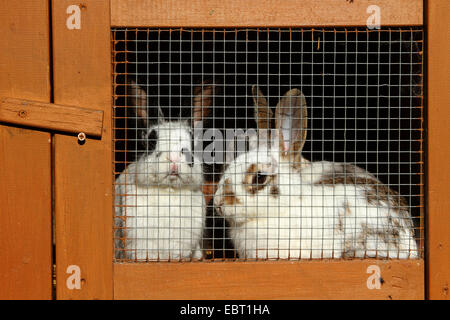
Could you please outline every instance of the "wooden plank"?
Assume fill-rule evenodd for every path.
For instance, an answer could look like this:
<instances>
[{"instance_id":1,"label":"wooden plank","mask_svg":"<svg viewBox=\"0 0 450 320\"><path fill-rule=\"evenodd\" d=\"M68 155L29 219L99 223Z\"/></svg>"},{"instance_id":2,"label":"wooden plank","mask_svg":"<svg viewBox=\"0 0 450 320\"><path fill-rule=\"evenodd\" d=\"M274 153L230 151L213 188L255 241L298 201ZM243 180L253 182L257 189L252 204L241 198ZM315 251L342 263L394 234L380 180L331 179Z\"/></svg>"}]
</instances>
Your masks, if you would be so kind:
<instances>
[{"instance_id":1,"label":"wooden plank","mask_svg":"<svg viewBox=\"0 0 450 320\"><path fill-rule=\"evenodd\" d=\"M0 299L52 299L52 249L51 216L51 138L49 133L4 126L0 126L0 224L3 232L0 238ZM0 7L0 30L2 30L2 46L0 52L0 96L8 96L50 102L49 32L49 11L47 0L13 0Z\"/></svg>"},{"instance_id":2,"label":"wooden plank","mask_svg":"<svg viewBox=\"0 0 450 320\"><path fill-rule=\"evenodd\" d=\"M13 0L0 6L0 30L2 30L2 46L0 52L0 96L7 96L49 102L50 93L51 87L50 83L49 52L49 9L47 0Z\"/></svg>"},{"instance_id":3,"label":"wooden plank","mask_svg":"<svg viewBox=\"0 0 450 320\"><path fill-rule=\"evenodd\" d=\"M51 284L51 240L51 140L48 133L38 132L12 127L0 126L0 222L3 231L0 240L0 258L2 262L0 266L0 299L51 299L52 295Z\"/></svg>"},{"instance_id":4,"label":"wooden plank","mask_svg":"<svg viewBox=\"0 0 450 320\"><path fill-rule=\"evenodd\" d=\"M282 1L264 0L204 0L196 1L174 0L111 0L111 25L123 27L233 27L290 27L313 26L366 26L368 18L373 13L367 13L367 8L372 5L377 5L380 9L381 25L388 26L411 25L423 25L423 0L359 0L352 2L344 0L286 0Z\"/></svg>"},{"instance_id":5,"label":"wooden plank","mask_svg":"<svg viewBox=\"0 0 450 320\"><path fill-rule=\"evenodd\" d=\"M262 262L231 262L185 263L114 264L114 299L120 299L424 299L424 260L393 261L381 260L356 260L336 261L308 261L292 262L284 261ZM368 273L368 266L379 266L380 275L382 279L380 289L369 289L367 283L369 277L374 275L372 271Z\"/></svg>"},{"instance_id":6,"label":"wooden plank","mask_svg":"<svg viewBox=\"0 0 450 320\"><path fill-rule=\"evenodd\" d=\"M79 145L75 137L56 134L54 139L55 157L55 204L56 226L57 299L111 299L113 295L112 266L113 257L112 212L112 151L111 122L112 99L109 0L87 1L78 5L81 13L80 29L68 29L65 24L70 15L66 13L68 7L74 4L72 0L54 0L52 10L53 15L54 103L79 106L83 108L92 108L104 111L105 120L101 140L87 140L85 144ZM81 289L71 289L65 285L68 277L67 268L72 265L80 267Z\"/></svg>"},{"instance_id":7,"label":"wooden plank","mask_svg":"<svg viewBox=\"0 0 450 320\"><path fill-rule=\"evenodd\" d=\"M53 130L74 133L78 133L82 132L88 135L98 137L102 135L103 114L103 110L97 110L47 103L21 99L7 98L0 98L0 121L15 124L34 127L49 130Z\"/></svg>"},{"instance_id":8,"label":"wooden plank","mask_svg":"<svg viewBox=\"0 0 450 320\"><path fill-rule=\"evenodd\" d=\"M450 214L449 210L450 206L450 170L448 169L450 156L450 147L448 143L450 136L450 81L449 77L450 71L450 18L450 2L446 0L434 0L428 2L427 18L428 22L428 218L427 241L428 257L427 279L428 285L428 297L432 299L450 299Z\"/></svg>"}]
</instances>

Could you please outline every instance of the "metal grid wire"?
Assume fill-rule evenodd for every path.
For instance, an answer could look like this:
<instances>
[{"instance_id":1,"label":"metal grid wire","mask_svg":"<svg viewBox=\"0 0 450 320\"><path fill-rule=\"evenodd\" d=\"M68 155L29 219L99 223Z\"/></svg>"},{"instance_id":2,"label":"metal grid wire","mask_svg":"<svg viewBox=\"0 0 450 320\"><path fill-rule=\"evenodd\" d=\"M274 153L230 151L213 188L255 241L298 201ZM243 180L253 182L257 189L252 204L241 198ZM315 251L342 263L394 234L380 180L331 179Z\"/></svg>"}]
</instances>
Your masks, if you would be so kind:
<instances>
[{"instance_id":1,"label":"metal grid wire","mask_svg":"<svg viewBox=\"0 0 450 320\"><path fill-rule=\"evenodd\" d=\"M115 209L115 237L116 261L153 261L242 260L333 258L417 258L423 255L424 178L423 37L423 29L418 27L387 27L377 31L364 28L220 29L172 29L112 28Z\"/></svg>"}]
</instances>

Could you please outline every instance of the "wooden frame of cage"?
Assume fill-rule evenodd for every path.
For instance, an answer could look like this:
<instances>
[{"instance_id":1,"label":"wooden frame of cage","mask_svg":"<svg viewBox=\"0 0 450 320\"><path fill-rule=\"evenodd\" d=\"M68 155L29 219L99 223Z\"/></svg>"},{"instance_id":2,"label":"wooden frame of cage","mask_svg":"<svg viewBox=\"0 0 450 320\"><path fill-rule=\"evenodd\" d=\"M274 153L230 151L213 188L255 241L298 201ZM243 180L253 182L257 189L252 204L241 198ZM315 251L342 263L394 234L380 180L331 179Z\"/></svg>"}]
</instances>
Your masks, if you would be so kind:
<instances>
[{"instance_id":1,"label":"wooden frame of cage","mask_svg":"<svg viewBox=\"0 0 450 320\"><path fill-rule=\"evenodd\" d=\"M53 209L55 217L54 231L57 299L330 299L434 299L449 298L450 223L449 206L450 156L448 122L450 97L449 82L450 65L448 61L449 43L444 41L449 35L450 6L447 0L405 0L361 0L351 3L344 0L287 0L281 5L268 0L197 1L193 2L178 0L102 0L77 2L62 0L42 1L21 1L9 8L11 18L5 22L10 29L9 42L21 35L43 50L38 55L23 42L15 46L11 44L18 54L13 62L6 51L0 52L0 61L11 61L4 69L10 72L10 79L1 78L0 95L103 111L103 124L100 138L89 137L84 144L79 144L76 135L59 132L37 131L4 124L0 127L0 156L6 155L8 172L20 172L20 176L8 173L1 187L12 184L22 191L13 195L13 201L4 197L10 189L0 192L1 210L18 213L17 219L34 231L24 240L15 235L14 240L22 244L1 269L3 287L0 296L11 297L10 290L17 290L16 297L51 298L51 239L50 216ZM129 264L113 263L113 241L112 112L111 26L180 27L260 27L364 26L367 19L366 8L376 3L383 12L381 25L425 25L427 42L426 105L428 109L427 164L426 256L424 260L279 261L271 262L167 263ZM380 289L370 290L366 285L369 275L366 268L371 265L379 265L384 282ZM76 4L81 12L81 28L67 29L68 6ZM80 267L80 288L68 286L67 281L71 275L70 266ZM23 235L23 228L4 215L0 219L11 230ZM26 5L31 9L36 25L24 19L20 9ZM24 34L15 34L14 19L22 19ZM16 145L29 145L26 153ZM5 241L1 247L11 247L12 241ZM26 194L33 200L20 202ZM17 267L27 275L24 281ZM41 32L37 35L28 31L37 29ZM28 213L32 208L35 214L31 217ZM52 206L51 193L55 196ZM10 161L15 157L21 161ZM37 288L32 295L28 292Z\"/></svg>"}]
</instances>

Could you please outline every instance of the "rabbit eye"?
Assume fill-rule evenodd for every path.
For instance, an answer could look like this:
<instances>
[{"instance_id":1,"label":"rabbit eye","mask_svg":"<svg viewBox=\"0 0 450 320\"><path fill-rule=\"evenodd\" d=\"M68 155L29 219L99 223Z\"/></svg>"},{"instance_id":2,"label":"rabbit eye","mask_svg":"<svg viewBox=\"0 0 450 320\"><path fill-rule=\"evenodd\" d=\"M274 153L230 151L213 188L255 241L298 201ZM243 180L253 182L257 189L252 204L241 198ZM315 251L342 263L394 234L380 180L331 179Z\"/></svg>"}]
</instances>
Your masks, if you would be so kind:
<instances>
[{"instance_id":1,"label":"rabbit eye","mask_svg":"<svg viewBox=\"0 0 450 320\"><path fill-rule=\"evenodd\" d=\"M194 161L192 153L186 148L182 148L181 152L183 152L181 153L185 156L187 163L188 161L188 165L192 167L193 165L193 161Z\"/></svg>"},{"instance_id":2,"label":"rabbit eye","mask_svg":"<svg viewBox=\"0 0 450 320\"><path fill-rule=\"evenodd\" d=\"M256 164L250 165L244 178L242 182L246 190L251 194L255 194L259 191L263 189L274 179L275 179L275 175L261 168Z\"/></svg>"},{"instance_id":3,"label":"rabbit eye","mask_svg":"<svg viewBox=\"0 0 450 320\"><path fill-rule=\"evenodd\" d=\"M255 175L253 179L253 184L256 185L261 185L265 183L267 179L268 175L260 171L258 171Z\"/></svg>"},{"instance_id":4,"label":"rabbit eye","mask_svg":"<svg viewBox=\"0 0 450 320\"><path fill-rule=\"evenodd\" d=\"M156 148L158 139L158 135L157 131L153 129L154 130L151 130L147 138L144 133L142 136L144 139L146 145L147 153L149 154L153 153Z\"/></svg>"},{"instance_id":5,"label":"rabbit eye","mask_svg":"<svg viewBox=\"0 0 450 320\"><path fill-rule=\"evenodd\" d=\"M161 156L162 152L158 152L155 154L156 158L159 158Z\"/></svg>"}]
</instances>

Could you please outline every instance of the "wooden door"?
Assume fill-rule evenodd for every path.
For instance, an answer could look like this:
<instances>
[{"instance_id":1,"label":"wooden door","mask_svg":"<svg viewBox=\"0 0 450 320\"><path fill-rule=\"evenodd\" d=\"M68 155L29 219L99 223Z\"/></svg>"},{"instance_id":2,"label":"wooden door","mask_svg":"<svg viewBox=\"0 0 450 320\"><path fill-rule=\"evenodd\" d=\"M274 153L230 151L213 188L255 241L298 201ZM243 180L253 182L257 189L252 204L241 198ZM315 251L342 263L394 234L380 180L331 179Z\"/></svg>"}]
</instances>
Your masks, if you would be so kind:
<instances>
[{"instance_id":1,"label":"wooden door","mask_svg":"<svg viewBox=\"0 0 450 320\"><path fill-rule=\"evenodd\" d=\"M112 221L111 120L111 90L110 27L109 1L87 1L82 4L64 0L53 0L52 5L54 92L54 101L58 104L75 105L81 107L104 111L103 130L101 138L88 138L84 144L79 144L76 136L56 134L54 138L55 166L54 181L55 195L57 299L111 299L113 295L112 261L113 257L112 236ZM79 278L80 288L67 286L67 279L73 274L74 270L79 270ZM68 27L71 22L75 27Z\"/></svg>"},{"instance_id":2,"label":"wooden door","mask_svg":"<svg viewBox=\"0 0 450 320\"><path fill-rule=\"evenodd\" d=\"M373 2L368 0L351 3L328 0L318 3L314 1L301 1L301 8L309 7L311 10L298 10L300 1L293 0L275 8L271 7L271 1L153 1L116 0L90 1L68 8L74 4L68 0L53 1L53 39L54 87L55 103L77 105L104 111L104 129L101 139L88 139L84 145L78 145L76 137L55 135L55 191L57 287L57 299L73 299L215 299L219 298L268 299L324 299L328 298L381 299L423 299L425 295L425 260L404 261L395 260L313 261L301 261L197 263L113 263L113 240L112 236L113 216L111 112L112 108L111 27L267 27L324 26L362 26L366 24L366 9ZM423 8L421 0L386 1L379 2L383 15L383 25L423 25ZM439 276L430 276L430 289L439 283L441 293L449 276L441 262L449 255L445 248L449 237L442 231L438 235L442 248L432 249L443 253L428 256L440 256ZM372 290L367 287L370 266L378 266L384 281L380 289ZM81 288L67 288L68 267L79 266L81 281ZM440 231L449 225L443 217L443 207L430 205L436 226ZM430 185L435 203L445 203L446 196L442 189L434 188ZM67 21L75 12L79 12L79 28L67 28ZM446 66L444 56L434 53L440 69ZM429 182L433 184L438 174L438 168L429 168L431 174ZM443 136L443 125L435 128L434 137ZM436 109L441 121L445 122L444 109ZM436 7L430 7L429 15L437 14ZM430 142L429 154L435 153L435 148ZM440 145L442 156L449 148ZM438 104L430 99L428 108ZM448 98L437 98L440 104ZM438 239L428 238L436 244ZM432 265L435 260L431 259L427 262Z\"/></svg>"},{"instance_id":3,"label":"wooden door","mask_svg":"<svg viewBox=\"0 0 450 320\"><path fill-rule=\"evenodd\" d=\"M0 123L0 222L2 233L0 240L0 258L2 262L0 268L0 299L52 299L52 242L51 191L51 134L30 129ZM49 6L46 0L27 0L23 1L10 1L0 9L0 28L3 34L0 55L0 96L49 102L51 98L50 67Z\"/></svg>"}]
</instances>

